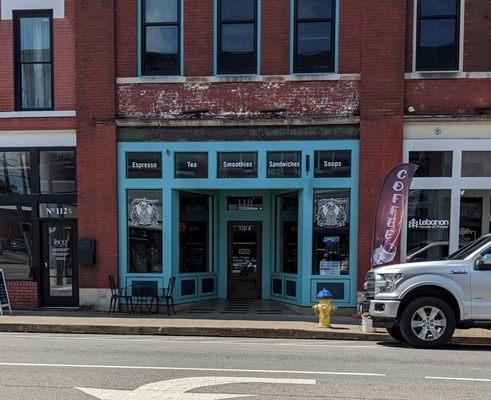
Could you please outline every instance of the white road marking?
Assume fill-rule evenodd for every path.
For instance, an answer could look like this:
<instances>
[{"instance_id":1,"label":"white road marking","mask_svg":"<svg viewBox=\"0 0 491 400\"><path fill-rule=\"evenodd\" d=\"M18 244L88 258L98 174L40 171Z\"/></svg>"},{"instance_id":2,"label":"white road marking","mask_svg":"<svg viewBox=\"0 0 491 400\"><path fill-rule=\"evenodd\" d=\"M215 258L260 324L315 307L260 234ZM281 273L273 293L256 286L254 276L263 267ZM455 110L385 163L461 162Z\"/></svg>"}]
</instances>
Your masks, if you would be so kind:
<instances>
[{"instance_id":1,"label":"white road marking","mask_svg":"<svg viewBox=\"0 0 491 400\"><path fill-rule=\"evenodd\" d=\"M134 390L115 390L84 388L75 388L101 400L151 400L155 399L178 400L218 400L235 398L250 397L254 395L240 394L219 394L197 393L187 393L188 391L202 387L238 383L262 383L285 384L308 385L315 385L317 381L308 379L287 379L265 378L237 377L193 377L156 382L144 385Z\"/></svg>"},{"instance_id":2,"label":"white road marking","mask_svg":"<svg viewBox=\"0 0 491 400\"><path fill-rule=\"evenodd\" d=\"M385 377L385 374L371 373L346 372L318 371L286 370L233 369L221 368L168 367L150 366L129 366L107 365L75 364L63 364L41 363L14 363L0 362L0 366L21 367L33 367L68 368L93 369L108 369L131 370L156 370L179 371L221 372L259 373L282 374L317 375L334 375L357 376L364 376Z\"/></svg>"},{"instance_id":3,"label":"white road marking","mask_svg":"<svg viewBox=\"0 0 491 400\"><path fill-rule=\"evenodd\" d=\"M447 380L466 381L485 382L491 382L491 379L479 378L468 378L448 377L435 377L428 376L424 377L427 379L438 380Z\"/></svg>"},{"instance_id":4,"label":"white road marking","mask_svg":"<svg viewBox=\"0 0 491 400\"><path fill-rule=\"evenodd\" d=\"M377 345L335 344L340 342L329 341L329 343L317 342L317 344L301 343L297 343L293 340L288 342L277 342L273 341L269 342L260 341L256 342L233 340L212 340L182 339L170 339L166 338L156 339L151 339L150 337L142 339L138 339L114 337L94 337L90 336L86 337L68 336L36 335L16 335L0 334L1 337L36 340L46 340L44 339L57 340L86 341L102 341L104 342L111 341L135 343L178 343L195 344L242 345L267 346L321 347L344 348L373 348Z\"/></svg>"}]
</instances>

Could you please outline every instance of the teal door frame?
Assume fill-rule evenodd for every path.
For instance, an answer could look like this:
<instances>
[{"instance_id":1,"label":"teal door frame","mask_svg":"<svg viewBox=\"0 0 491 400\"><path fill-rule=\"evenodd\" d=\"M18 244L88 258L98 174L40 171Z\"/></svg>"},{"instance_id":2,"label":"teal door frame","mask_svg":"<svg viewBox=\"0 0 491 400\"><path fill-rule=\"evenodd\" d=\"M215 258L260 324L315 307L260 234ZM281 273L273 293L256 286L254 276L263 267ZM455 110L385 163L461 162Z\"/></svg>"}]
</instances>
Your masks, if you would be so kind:
<instances>
[{"instance_id":1,"label":"teal door frame","mask_svg":"<svg viewBox=\"0 0 491 400\"><path fill-rule=\"evenodd\" d=\"M220 264L220 253L223 252L221 238L215 238L214 270L208 273L189 275L179 274L178 254L179 250L179 213L178 190L212 192L217 202L214 207L220 207L220 196L224 196L226 191L233 192L246 190L248 194L261 192L265 189L273 191L299 191L299 268L297 277L282 276L283 280L297 280L297 294L295 299L281 298L282 301L308 306L315 302L317 283L327 282L342 283L344 287L344 296L334 301L338 306L356 306L357 289L358 207L359 144L356 140L291 141L250 142L120 142L118 146L119 248L120 282L124 285L131 285L132 280L156 280L159 287L164 287L171 276L176 276L178 281L175 298L178 303L221 297L226 294L226 279L216 274L224 271ZM336 277L312 275L313 194L315 189L350 189L350 239L349 274ZM163 235L163 273L133 274L128 272L127 211L126 191L132 189L157 189L162 191ZM258 169L257 178L247 178L243 179L231 178L221 179L217 177L217 152L238 152L258 152ZM314 178L314 154L315 150L351 150L351 176L346 178ZM138 179L126 177L126 152L161 152L163 174L161 179ZM174 177L174 156L175 152L208 152L208 179L178 179ZM280 152L297 151L302 152L301 176L297 178L267 178L267 152ZM199 289L203 279L217 279L217 292L202 297ZM179 284L182 279L194 279L196 288L194 296L181 296ZM263 251L268 247L273 223L266 223L268 217L270 221L275 216L263 217ZM270 298L271 278L265 279L266 268L263 268L263 298ZM262 262L273 272L273 261L265 257ZM237 219L242 220L249 217L241 212ZM272 195L266 195L263 200L269 204ZM218 227L221 222L217 216L214 221ZM226 214L228 218L234 214ZM251 213L249 218L254 219Z\"/></svg>"}]
</instances>

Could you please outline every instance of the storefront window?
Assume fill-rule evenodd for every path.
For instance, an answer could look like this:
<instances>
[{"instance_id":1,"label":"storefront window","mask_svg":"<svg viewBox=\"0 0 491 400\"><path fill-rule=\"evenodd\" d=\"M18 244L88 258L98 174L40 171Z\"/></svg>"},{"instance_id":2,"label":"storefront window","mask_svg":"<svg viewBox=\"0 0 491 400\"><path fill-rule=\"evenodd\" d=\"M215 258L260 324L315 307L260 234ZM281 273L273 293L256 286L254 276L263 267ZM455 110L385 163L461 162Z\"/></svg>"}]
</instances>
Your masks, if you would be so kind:
<instances>
[{"instance_id":1,"label":"storefront window","mask_svg":"<svg viewBox=\"0 0 491 400\"><path fill-rule=\"evenodd\" d=\"M30 152L0 152L0 194L31 194L30 163Z\"/></svg>"},{"instance_id":2,"label":"storefront window","mask_svg":"<svg viewBox=\"0 0 491 400\"><path fill-rule=\"evenodd\" d=\"M180 219L179 228L179 269L180 273L192 273L207 272L212 270L212 233L211 233L213 209L213 198L210 196L184 192L179 192Z\"/></svg>"},{"instance_id":3,"label":"storefront window","mask_svg":"<svg viewBox=\"0 0 491 400\"><path fill-rule=\"evenodd\" d=\"M76 193L76 180L75 157L75 151L41 151L39 156L40 158L40 188L42 194Z\"/></svg>"},{"instance_id":4,"label":"storefront window","mask_svg":"<svg viewBox=\"0 0 491 400\"><path fill-rule=\"evenodd\" d=\"M160 273L163 271L162 258L162 190L127 190L128 212L128 238L129 260L129 273Z\"/></svg>"},{"instance_id":5,"label":"storefront window","mask_svg":"<svg viewBox=\"0 0 491 400\"><path fill-rule=\"evenodd\" d=\"M313 264L312 275L325 275L336 276L349 274L350 234L350 190L314 190L313 225Z\"/></svg>"},{"instance_id":6,"label":"storefront window","mask_svg":"<svg viewBox=\"0 0 491 400\"><path fill-rule=\"evenodd\" d=\"M409 154L409 162L410 162L419 166L416 172L415 177L452 177L452 151L411 151Z\"/></svg>"},{"instance_id":7,"label":"storefront window","mask_svg":"<svg viewBox=\"0 0 491 400\"><path fill-rule=\"evenodd\" d=\"M218 178L257 178L258 169L257 164L257 153L253 152L228 152L224 153L218 153Z\"/></svg>"},{"instance_id":8,"label":"storefront window","mask_svg":"<svg viewBox=\"0 0 491 400\"><path fill-rule=\"evenodd\" d=\"M267 152L267 178L296 178L300 177L301 156L301 152Z\"/></svg>"},{"instance_id":9,"label":"storefront window","mask_svg":"<svg viewBox=\"0 0 491 400\"><path fill-rule=\"evenodd\" d=\"M127 171L126 169L127 178L140 179L157 179L162 177L162 152L128 152L126 155Z\"/></svg>"},{"instance_id":10,"label":"storefront window","mask_svg":"<svg viewBox=\"0 0 491 400\"><path fill-rule=\"evenodd\" d=\"M462 151L462 177L491 177L491 151Z\"/></svg>"},{"instance_id":11,"label":"storefront window","mask_svg":"<svg viewBox=\"0 0 491 400\"><path fill-rule=\"evenodd\" d=\"M276 242L277 247L276 252L276 272L284 273L297 274L298 270L298 200L299 202L298 192L276 196Z\"/></svg>"},{"instance_id":12,"label":"storefront window","mask_svg":"<svg viewBox=\"0 0 491 400\"><path fill-rule=\"evenodd\" d=\"M314 176L321 178L345 178L351 176L351 151L347 150L339 150L335 151L316 151L314 155L315 163Z\"/></svg>"},{"instance_id":13,"label":"storefront window","mask_svg":"<svg viewBox=\"0 0 491 400\"><path fill-rule=\"evenodd\" d=\"M491 218L488 213L483 220L483 205L484 199L488 200L490 192L488 191L461 190L460 213L459 243L459 247L466 245L480 237L482 234L487 233L489 228L485 223Z\"/></svg>"},{"instance_id":14,"label":"storefront window","mask_svg":"<svg viewBox=\"0 0 491 400\"><path fill-rule=\"evenodd\" d=\"M451 190L424 190L411 190L408 205L407 253L407 261L409 262L441 260L448 255L449 245Z\"/></svg>"},{"instance_id":15,"label":"storefront window","mask_svg":"<svg viewBox=\"0 0 491 400\"><path fill-rule=\"evenodd\" d=\"M208 178L208 153L204 152L175 152L175 178Z\"/></svg>"},{"instance_id":16,"label":"storefront window","mask_svg":"<svg viewBox=\"0 0 491 400\"><path fill-rule=\"evenodd\" d=\"M20 206L0 206L0 266L4 271L6 279L13 280L33 280L32 245L32 207Z\"/></svg>"}]
</instances>

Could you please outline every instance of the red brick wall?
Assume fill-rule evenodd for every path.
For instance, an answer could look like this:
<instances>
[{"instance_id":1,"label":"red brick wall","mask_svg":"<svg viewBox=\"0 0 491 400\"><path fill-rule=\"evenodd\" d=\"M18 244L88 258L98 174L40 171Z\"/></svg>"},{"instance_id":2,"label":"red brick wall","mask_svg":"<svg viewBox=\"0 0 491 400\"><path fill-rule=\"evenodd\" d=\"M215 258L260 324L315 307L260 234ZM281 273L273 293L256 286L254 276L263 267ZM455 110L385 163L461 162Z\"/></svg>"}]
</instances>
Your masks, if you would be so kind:
<instances>
[{"instance_id":1,"label":"red brick wall","mask_svg":"<svg viewBox=\"0 0 491 400\"><path fill-rule=\"evenodd\" d=\"M359 0L340 0L340 15L339 50L339 73L359 73L361 69L361 9Z\"/></svg>"},{"instance_id":2,"label":"red brick wall","mask_svg":"<svg viewBox=\"0 0 491 400\"><path fill-rule=\"evenodd\" d=\"M491 107L491 79L454 79L452 80L411 80L406 82L406 106L414 106L416 115L476 115L475 107Z\"/></svg>"},{"instance_id":3,"label":"red brick wall","mask_svg":"<svg viewBox=\"0 0 491 400\"><path fill-rule=\"evenodd\" d=\"M380 186L389 169L402 161L404 90L404 52L405 28L406 11L404 2L396 2L392 0L362 0L362 75L360 101L361 109L360 154L359 231L358 288L361 289L365 271L370 267L371 250L375 207Z\"/></svg>"},{"instance_id":4,"label":"red brick wall","mask_svg":"<svg viewBox=\"0 0 491 400\"><path fill-rule=\"evenodd\" d=\"M290 69L290 5L288 1L282 0L270 0L268 1L262 1L261 20L261 74L266 75L285 75L289 73Z\"/></svg>"},{"instance_id":5,"label":"red brick wall","mask_svg":"<svg viewBox=\"0 0 491 400\"><path fill-rule=\"evenodd\" d=\"M140 118L145 117L182 117L182 111L192 109L210 109L210 116L245 117L252 117L259 116L259 110L275 108L287 108L289 115L337 115L344 116L352 114L354 110L358 108L358 81L328 81L326 82L260 82L238 83L207 83L173 84L135 84L118 86L118 113L120 117Z\"/></svg>"},{"instance_id":6,"label":"red brick wall","mask_svg":"<svg viewBox=\"0 0 491 400\"><path fill-rule=\"evenodd\" d=\"M464 33L465 37L464 44L464 71L468 72L475 71L491 71L491 0L467 0L465 7L465 24Z\"/></svg>"},{"instance_id":7,"label":"red brick wall","mask_svg":"<svg viewBox=\"0 0 491 400\"><path fill-rule=\"evenodd\" d=\"M75 36L74 27L75 23L74 12L74 0L65 0L65 19L53 19L53 42L54 62L53 66L54 78L54 104L55 110L71 110L75 109ZM15 98L14 87L14 56L13 51L14 45L13 24L13 20L0 20L0 71L2 78L2 83L0 89L0 112L9 111L13 111Z\"/></svg>"},{"instance_id":8,"label":"red brick wall","mask_svg":"<svg viewBox=\"0 0 491 400\"><path fill-rule=\"evenodd\" d=\"M130 77L137 76L137 48L138 44L137 25L138 12L137 5L139 0L118 0L116 3L116 51L117 77Z\"/></svg>"},{"instance_id":9,"label":"red brick wall","mask_svg":"<svg viewBox=\"0 0 491 400\"><path fill-rule=\"evenodd\" d=\"M85 0L76 2L77 23L76 28L78 38L76 51L77 71L77 134L78 224L79 238L96 238L96 267L80 268L80 288L108 288L108 272L117 276L117 179L116 140L114 120L115 114L115 81L114 0Z\"/></svg>"},{"instance_id":10,"label":"red brick wall","mask_svg":"<svg viewBox=\"0 0 491 400\"><path fill-rule=\"evenodd\" d=\"M214 14L213 0L186 0L184 8L184 74L188 76L208 76L213 74L213 12Z\"/></svg>"},{"instance_id":11,"label":"red brick wall","mask_svg":"<svg viewBox=\"0 0 491 400\"><path fill-rule=\"evenodd\" d=\"M38 301L38 286L37 282L25 281L7 281L7 288L9 293L9 297L11 304L11 308L14 310L30 310L39 308Z\"/></svg>"}]
</instances>

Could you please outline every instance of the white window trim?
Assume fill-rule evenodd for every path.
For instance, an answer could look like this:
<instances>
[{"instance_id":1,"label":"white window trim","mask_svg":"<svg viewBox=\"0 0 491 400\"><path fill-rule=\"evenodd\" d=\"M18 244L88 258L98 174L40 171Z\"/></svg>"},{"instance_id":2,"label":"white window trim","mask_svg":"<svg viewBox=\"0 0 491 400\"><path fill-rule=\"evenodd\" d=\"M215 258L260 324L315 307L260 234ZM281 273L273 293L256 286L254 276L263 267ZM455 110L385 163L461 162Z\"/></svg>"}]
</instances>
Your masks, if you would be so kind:
<instances>
[{"instance_id":1,"label":"white window trim","mask_svg":"<svg viewBox=\"0 0 491 400\"><path fill-rule=\"evenodd\" d=\"M53 18L58 19L63 19L65 15L65 0L0 0L0 14L2 20L12 20L13 16L13 11L20 10L53 10Z\"/></svg>"},{"instance_id":2,"label":"white window trim","mask_svg":"<svg viewBox=\"0 0 491 400\"><path fill-rule=\"evenodd\" d=\"M462 189L471 190L490 190L491 186L491 177L461 177L461 173L462 151L491 151L491 140L487 139L479 139L467 140L463 139L453 140L415 139L405 139L404 143L403 158L404 162L409 162L409 151L453 151L452 173L452 177L414 178L410 189L446 189L451 191L450 223L449 242L449 252L452 253L458 249L459 241L460 215L460 202ZM407 251L407 213L406 211L403 223L403 227L401 235L401 262L405 262Z\"/></svg>"},{"instance_id":3,"label":"white window trim","mask_svg":"<svg viewBox=\"0 0 491 400\"><path fill-rule=\"evenodd\" d=\"M4 112L0 112L0 119L23 118L45 118L76 117L76 110L62 110L60 111L22 111Z\"/></svg>"},{"instance_id":4,"label":"white window trim","mask_svg":"<svg viewBox=\"0 0 491 400\"><path fill-rule=\"evenodd\" d=\"M19 147L51 147L55 146L66 147L76 147L76 130L54 130L52 131L0 131L0 148Z\"/></svg>"},{"instance_id":5,"label":"white window trim","mask_svg":"<svg viewBox=\"0 0 491 400\"><path fill-rule=\"evenodd\" d=\"M412 74L419 74L429 76L437 74L455 74L455 77L462 77L458 76L463 72L464 59L464 46L465 4L465 0L461 0L460 9L459 42L459 70L443 71L418 71L416 67L417 40L418 22L418 5L420 0L415 0L413 10L413 31L412 66ZM415 77L412 79L420 79Z\"/></svg>"}]
</instances>

